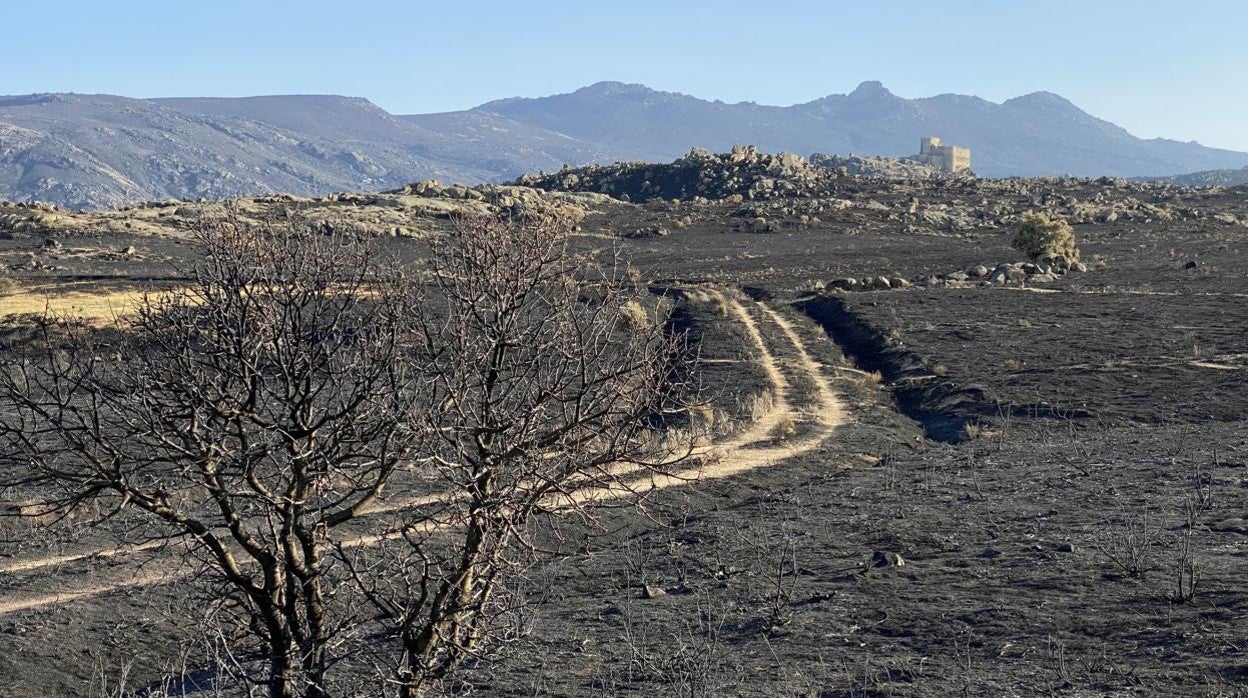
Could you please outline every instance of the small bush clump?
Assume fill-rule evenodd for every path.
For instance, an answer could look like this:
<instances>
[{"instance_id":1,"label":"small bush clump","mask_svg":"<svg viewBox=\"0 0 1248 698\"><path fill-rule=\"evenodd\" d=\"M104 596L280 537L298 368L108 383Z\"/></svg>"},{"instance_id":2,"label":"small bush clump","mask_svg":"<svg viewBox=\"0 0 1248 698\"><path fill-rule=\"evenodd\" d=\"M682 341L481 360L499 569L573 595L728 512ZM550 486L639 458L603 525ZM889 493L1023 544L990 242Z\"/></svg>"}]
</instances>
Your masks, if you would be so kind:
<instances>
[{"instance_id":1,"label":"small bush clump","mask_svg":"<svg viewBox=\"0 0 1248 698\"><path fill-rule=\"evenodd\" d=\"M17 290L18 286L17 282L11 278L6 276L0 276L0 297L12 294Z\"/></svg>"},{"instance_id":2,"label":"small bush clump","mask_svg":"<svg viewBox=\"0 0 1248 698\"><path fill-rule=\"evenodd\" d=\"M1053 257L1063 257L1068 263L1073 264L1079 260L1079 252L1072 228L1064 219L1052 218L1043 213L1032 212L1024 215L1019 228L1012 242L1013 247L1033 259L1044 256Z\"/></svg>"},{"instance_id":3,"label":"small bush clump","mask_svg":"<svg viewBox=\"0 0 1248 698\"><path fill-rule=\"evenodd\" d=\"M650 323L650 318L648 313L642 305L634 300L630 300L620 308L620 315L626 326L633 332L639 332L647 328Z\"/></svg>"},{"instance_id":4,"label":"small bush clump","mask_svg":"<svg viewBox=\"0 0 1248 698\"><path fill-rule=\"evenodd\" d=\"M782 415L777 420L772 430L772 435L775 440L785 440L795 435L797 430L795 421L789 415Z\"/></svg>"}]
</instances>

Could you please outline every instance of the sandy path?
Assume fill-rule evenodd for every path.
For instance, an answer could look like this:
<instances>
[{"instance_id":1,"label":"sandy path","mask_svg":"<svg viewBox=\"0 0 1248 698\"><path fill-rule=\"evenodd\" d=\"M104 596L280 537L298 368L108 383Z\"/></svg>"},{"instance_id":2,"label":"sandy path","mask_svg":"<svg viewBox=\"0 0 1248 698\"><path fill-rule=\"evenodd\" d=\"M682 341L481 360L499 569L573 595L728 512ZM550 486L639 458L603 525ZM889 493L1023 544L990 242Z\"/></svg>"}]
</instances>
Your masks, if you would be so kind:
<instances>
[{"instance_id":1,"label":"sandy path","mask_svg":"<svg viewBox=\"0 0 1248 698\"><path fill-rule=\"evenodd\" d=\"M583 489L551 502L551 506L573 508L589 503L690 484L700 480L724 478L767 467L817 449L848 419L847 411L834 390L823 366L812 358L792 324L777 311L758 301L751 308L768 323L775 326L789 349L798 356L789 370L799 372L815 386L813 402L799 410L790 405L791 385L780 360L773 354L753 313L740 301L714 289L708 294L722 301L736 321L743 325L756 353L755 358L767 378L772 395L772 406L746 429L721 442L699 446L693 451L695 465L661 473L630 468L615 473L622 480L612 485ZM0 600L0 615L66 603L119 590L176 581L192 574L191 570L151 565L70 590ZM141 544L15 561L0 565L0 573L24 573L91 560L128 557L157 550L164 540ZM815 429L799 439L773 442L772 434L786 417L796 423L808 423ZM440 495L392 500L371 509L369 513L393 512L438 501ZM348 547L370 546L385 540L387 536L370 535L346 541Z\"/></svg>"}]
</instances>

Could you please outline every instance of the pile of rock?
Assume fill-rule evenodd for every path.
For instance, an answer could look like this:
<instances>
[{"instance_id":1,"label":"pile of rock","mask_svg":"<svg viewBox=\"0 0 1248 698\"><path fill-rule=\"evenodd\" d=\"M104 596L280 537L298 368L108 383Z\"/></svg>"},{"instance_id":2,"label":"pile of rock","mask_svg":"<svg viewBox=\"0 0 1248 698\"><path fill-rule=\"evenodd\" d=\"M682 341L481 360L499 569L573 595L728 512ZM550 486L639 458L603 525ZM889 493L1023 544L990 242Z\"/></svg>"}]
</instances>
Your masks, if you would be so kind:
<instances>
[{"instance_id":1,"label":"pile of rock","mask_svg":"<svg viewBox=\"0 0 1248 698\"><path fill-rule=\"evenodd\" d=\"M844 277L831 280L823 288L846 291L869 291L907 288L914 284L900 276L876 276L860 278Z\"/></svg>"},{"instance_id":2,"label":"pile of rock","mask_svg":"<svg viewBox=\"0 0 1248 698\"><path fill-rule=\"evenodd\" d=\"M810 161L812 165L832 170L843 176L856 176L876 179L897 180L919 180L974 176L967 173L948 173L939 168L916 161L877 156L868 156L854 155L844 156L816 153L811 155Z\"/></svg>"},{"instance_id":3,"label":"pile of rock","mask_svg":"<svg viewBox=\"0 0 1248 698\"><path fill-rule=\"evenodd\" d=\"M632 162L564 169L558 173L521 176L514 184L556 192L595 192L626 201L641 202L657 199L692 201L704 199L737 201L812 196L826 191L838 175L825 168L812 166L802 157L788 153L765 154L753 146L736 145L729 153L715 154L698 148L670 164L651 164Z\"/></svg>"},{"instance_id":4,"label":"pile of rock","mask_svg":"<svg viewBox=\"0 0 1248 698\"><path fill-rule=\"evenodd\" d=\"M971 267L966 270L935 277L928 281L938 284L1012 285L1021 285L1050 282L1071 271L1086 272L1088 268L1080 262L1070 260L1060 256L1042 256L1033 262L1000 263L990 267L982 264Z\"/></svg>"},{"instance_id":5,"label":"pile of rock","mask_svg":"<svg viewBox=\"0 0 1248 698\"><path fill-rule=\"evenodd\" d=\"M458 184L443 185L436 180L423 180L372 198L371 203L401 206L434 217L446 218L456 214L479 214L509 216L531 215L536 214L553 216L575 225L584 219L587 207L608 202L610 197L581 194L572 195L525 186L488 184L471 187Z\"/></svg>"},{"instance_id":6,"label":"pile of rock","mask_svg":"<svg viewBox=\"0 0 1248 698\"><path fill-rule=\"evenodd\" d=\"M912 286L936 287L945 286L965 287L974 286L1025 286L1032 284L1052 282L1070 271L1085 272L1088 268L1081 263L1068 260L1060 256L1042 256L1033 262L1001 263L991 266L979 264L962 271L930 276L922 279L909 280L898 275L865 277L861 278L845 277L833 279L821 286L817 285L817 290L856 291L873 291L908 288Z\"/></svg>"},{"instance_id":7,"label":"pile of rock","mask_svg":"<svg viewBox=\"0 0 1248 698\"><path fill-rule=\"evenodd\" d=\"M15 234L24 235L46 235L55 231L58 223L66 216L53 204L39 202L25 203L16 203L0 202L0 234L11 237Z\"/></svg>"}]
</instances>

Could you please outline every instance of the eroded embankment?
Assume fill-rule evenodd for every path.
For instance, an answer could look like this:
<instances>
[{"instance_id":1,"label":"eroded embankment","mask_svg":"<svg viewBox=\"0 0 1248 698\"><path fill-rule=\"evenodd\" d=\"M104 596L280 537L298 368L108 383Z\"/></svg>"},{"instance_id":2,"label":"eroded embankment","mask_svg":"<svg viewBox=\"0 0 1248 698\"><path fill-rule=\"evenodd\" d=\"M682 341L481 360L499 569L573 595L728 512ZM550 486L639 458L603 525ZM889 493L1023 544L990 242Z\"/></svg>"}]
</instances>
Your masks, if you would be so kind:
<instances>
[{"instance_id":1,"label":"eroded embankment","mask_svg":"<svg viewBox=\"0 0 1248 698\"><path fill-rule=\"evenodd\" d=\"M866 371L878 372L890 387L895 403L901 412L921 425L928 439L950 443L966 439L968 423L982 421L1000 413L1002 408L999 402L979 386L960 386L935 374L920 355L908 349L890 343L887 336L868 321L850 310L843 299L835 296L820 296L795 302L794 306L820 325L829 336L858 367Z\"/></svg>"}]
</instances>

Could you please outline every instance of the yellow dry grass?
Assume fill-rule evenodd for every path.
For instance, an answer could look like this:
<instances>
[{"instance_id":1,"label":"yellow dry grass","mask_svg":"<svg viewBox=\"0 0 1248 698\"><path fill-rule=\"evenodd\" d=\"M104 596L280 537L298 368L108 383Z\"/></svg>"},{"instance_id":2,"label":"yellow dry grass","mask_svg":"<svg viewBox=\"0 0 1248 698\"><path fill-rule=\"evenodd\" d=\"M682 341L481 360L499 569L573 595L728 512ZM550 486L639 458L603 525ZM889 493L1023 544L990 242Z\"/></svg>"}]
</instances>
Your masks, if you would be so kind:
<instances>
[{"instance_id":1,"label":"yellow dry grass","mask_svg":"<svg viewBox=\"0 0 1248 698\"><path fill-rule=\"evenodd\" d=\"M132 314L143 297L143 291L139 289L103 289L92 291L72 291L26 290L0 297L0 318L34 314L41 315L48 311L57 316L72 317L92 323L103 323Z\"/></svg>"}]
</instances>

